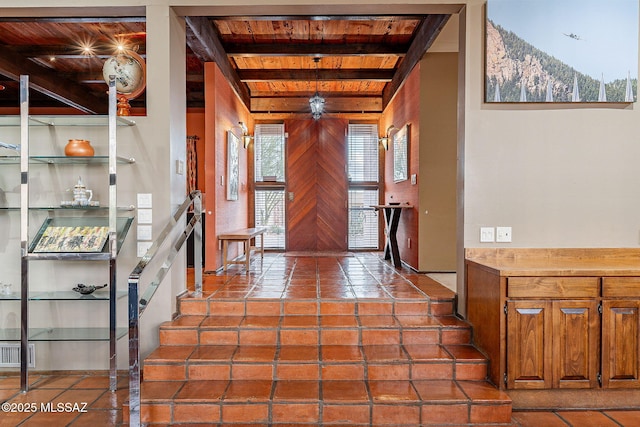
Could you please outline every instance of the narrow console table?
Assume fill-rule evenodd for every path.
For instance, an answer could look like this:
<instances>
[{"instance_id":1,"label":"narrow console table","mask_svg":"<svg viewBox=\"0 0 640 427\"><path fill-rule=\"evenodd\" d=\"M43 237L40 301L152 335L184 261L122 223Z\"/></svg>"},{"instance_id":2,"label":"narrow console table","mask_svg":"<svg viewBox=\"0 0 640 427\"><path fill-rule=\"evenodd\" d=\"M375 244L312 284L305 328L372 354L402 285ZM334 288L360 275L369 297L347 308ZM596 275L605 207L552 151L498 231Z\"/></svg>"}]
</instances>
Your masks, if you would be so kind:
<instances>
[{"instance_id":1,"label":"narrow console table","mask_svg":"<svg viewBox=\"0 0 640 427\"><path fill-rule=\"evenodd\" d=\"M401 267L402 265L396 236L402 209L410 209L414 207L408 204L400 205L375 205L370 207L384 212L385 224L385 231L386 239L384 251L384 259L386 260L391 259L394 266L397 267Z\"/></svg>"},{"instance_id":2,"label":"narrow console table","mask_svg":"<svg viewBox=\"0 0 640 427\"><path fill-rule=\"evenodd\" d=\"M223 271L226 271L228 264L245 264L246 270L248 273L251 253L251 240L255 239L257 236L261 236L267 229L266 227L255 227L236 230L231 232L218 235L218 239L223 242ZM229 260L228 253L228 243L232 241L242 242L244 245L244 259L238 260ZM260 248L255 250L260 252L262 258L264 255L264 239L262 236Z\"/></svg>"}]
</instances>

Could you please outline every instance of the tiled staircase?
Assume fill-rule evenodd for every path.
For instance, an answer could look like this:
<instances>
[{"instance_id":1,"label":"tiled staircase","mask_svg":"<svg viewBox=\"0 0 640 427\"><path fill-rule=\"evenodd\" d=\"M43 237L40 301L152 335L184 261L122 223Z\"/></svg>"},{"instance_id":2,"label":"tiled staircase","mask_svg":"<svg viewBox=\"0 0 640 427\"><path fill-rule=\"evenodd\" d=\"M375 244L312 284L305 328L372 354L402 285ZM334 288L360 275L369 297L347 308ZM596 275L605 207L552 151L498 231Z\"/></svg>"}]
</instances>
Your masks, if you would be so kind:
<instances>
[{"instance_id":1,"label":"tiled staircase","mask_svg":"<svg viewBox=\"0 0 640 427\"><path fill-rule=\"evenodd\" d=\"M347 257L288 257L281 254L256 262L249 275L235 269L228 274L207 276L203 298L186 297L179 300L180 317L160 326L160 346L144 360L142 391L142 418L144 423L173 424L206 423L210 425L353 425L357 426L482 425L511 425L511 400L486 381L487 359L471 345L471 327L453 315L454 294L426 276L395 270L373 253Z\"/></svg>"}]
</instances>

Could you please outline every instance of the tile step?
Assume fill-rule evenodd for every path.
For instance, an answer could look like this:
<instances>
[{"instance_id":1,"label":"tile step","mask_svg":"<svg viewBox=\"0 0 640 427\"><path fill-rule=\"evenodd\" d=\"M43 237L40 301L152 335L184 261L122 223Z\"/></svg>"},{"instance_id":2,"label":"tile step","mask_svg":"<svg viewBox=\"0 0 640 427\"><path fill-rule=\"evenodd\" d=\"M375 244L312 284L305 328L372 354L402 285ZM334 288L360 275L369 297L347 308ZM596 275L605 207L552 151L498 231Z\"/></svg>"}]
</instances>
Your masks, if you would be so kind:
<instances>
[{"instance_id":1,"label":"tile step","mask_svg":"<svg viewBox=\"0 0 640 427\"><path fill-rule=\"evenodd\" d=\"M221 423L225 425L240 423L257 423L272 425L292 423L298 425L391 425L395 426L460 425L490 424L495 425L511 425L511 401L507 395L484 381L341 381L229 381L143 382L142 387L141 419L145 423L185 423ZM128 419L128 408L125 404L123 416Z\"/></svg>"},{"instance_id":2,"label":"tile step","mask_svg":"<svg viewBox=\"0 0 640 427\"><path fill-rule=\"evenodd\" d=\"M370 315L362 316L340 315L240 316L207 316L187 315L162 324L159 329L160 345L213 345L217 344L236 345L247 344L280 345L340 344L361 345L408 344L471 344L471 326L454 316L432 316L416 315L408 316Z\"/></svg>"},{"instance_id":3,"label":"tile step","mask_svg":"<svg viewBox=\"0 0 640 427\"><path fill-rule=\"evenodd\" d=\"M302 345L288 345L283 346L261 345L160 346L145 359L144 376L146 381L166 381L230 379L291 380L347 379L352 380L420 380L433 379L486 380L488 362L483 354L470 345L451 345L443 346L435 344L399 345L392 344L367 346L329 345L324 346Z\"/></svg>"}]
</instances>

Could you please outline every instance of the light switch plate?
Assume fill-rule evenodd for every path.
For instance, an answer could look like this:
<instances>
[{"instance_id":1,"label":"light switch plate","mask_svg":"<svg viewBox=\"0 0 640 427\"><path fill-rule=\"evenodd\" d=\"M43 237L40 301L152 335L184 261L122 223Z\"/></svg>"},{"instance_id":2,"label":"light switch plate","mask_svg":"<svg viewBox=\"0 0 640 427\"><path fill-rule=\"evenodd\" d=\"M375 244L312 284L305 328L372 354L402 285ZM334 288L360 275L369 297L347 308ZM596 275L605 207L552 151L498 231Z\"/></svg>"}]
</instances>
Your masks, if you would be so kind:
<instances>
[{"instance_id":1,"label":"light switch plate","mask_svg":"<svg viewBox=\"0 0 640 427\"><path fill-rule=\"evenodd\" d=\"M480 227L480 241L481 243L485 243L494 242L495 240L495 231L494 227Z\"/></svg>"}]
</instances>

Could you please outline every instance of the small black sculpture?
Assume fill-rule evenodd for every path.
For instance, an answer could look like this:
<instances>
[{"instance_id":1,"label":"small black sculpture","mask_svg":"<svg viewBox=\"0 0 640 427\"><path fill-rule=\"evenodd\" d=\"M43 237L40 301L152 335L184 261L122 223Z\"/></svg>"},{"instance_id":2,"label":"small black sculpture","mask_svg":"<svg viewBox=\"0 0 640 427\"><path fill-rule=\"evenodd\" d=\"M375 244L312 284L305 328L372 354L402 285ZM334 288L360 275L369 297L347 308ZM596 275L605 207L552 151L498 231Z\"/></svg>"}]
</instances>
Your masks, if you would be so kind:
<instances>
[{"instance_id":1,"label":"small black sculpture","mask_svg":"<svg viewBox=\"0 0 640 427\"><path fill-rule=\"evenodd\" d=\"M97 285L90 285L78 284L77 286L73 288L73 290L80 293L80 294L87 295L92 293L98 289L104 288L108 286L107 284L101 285L95 286Z\"/></svg>"}]
</instances>

